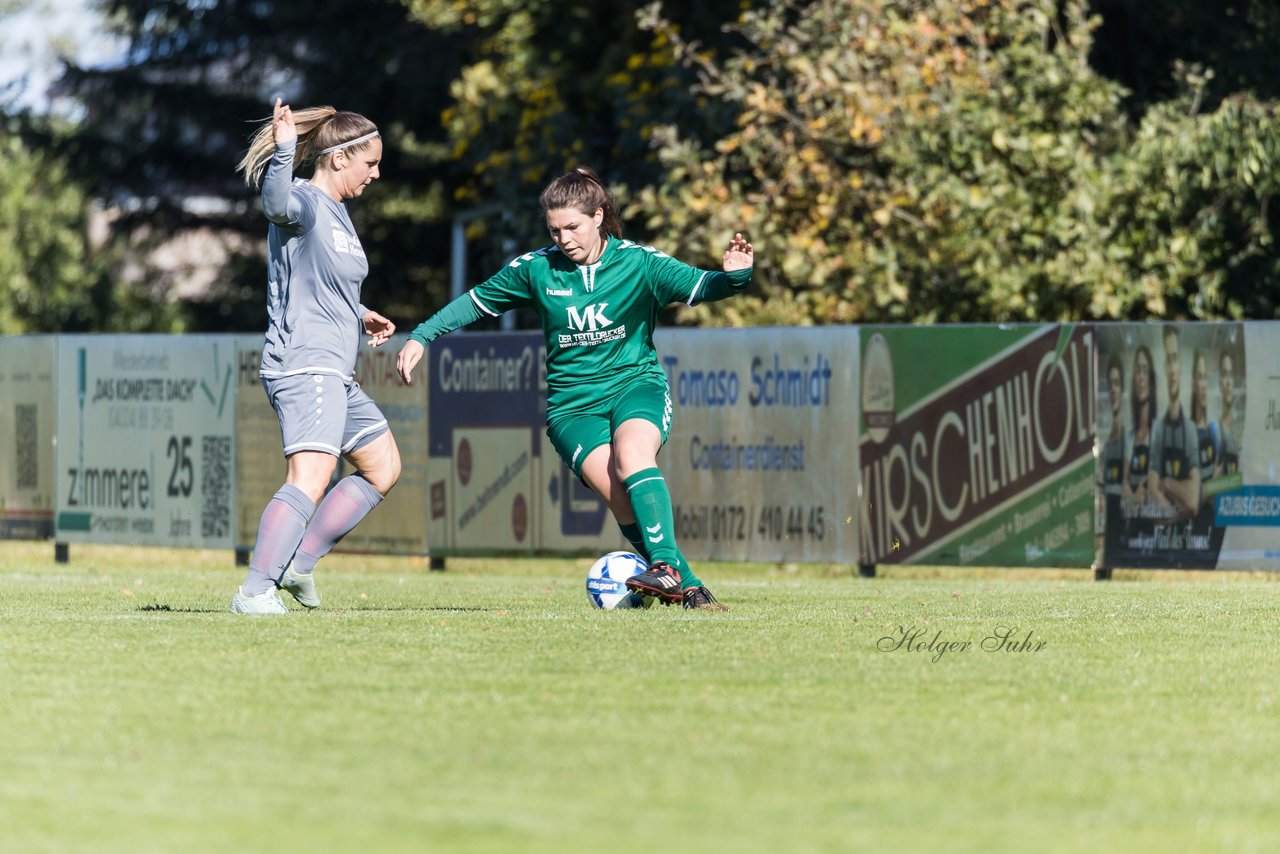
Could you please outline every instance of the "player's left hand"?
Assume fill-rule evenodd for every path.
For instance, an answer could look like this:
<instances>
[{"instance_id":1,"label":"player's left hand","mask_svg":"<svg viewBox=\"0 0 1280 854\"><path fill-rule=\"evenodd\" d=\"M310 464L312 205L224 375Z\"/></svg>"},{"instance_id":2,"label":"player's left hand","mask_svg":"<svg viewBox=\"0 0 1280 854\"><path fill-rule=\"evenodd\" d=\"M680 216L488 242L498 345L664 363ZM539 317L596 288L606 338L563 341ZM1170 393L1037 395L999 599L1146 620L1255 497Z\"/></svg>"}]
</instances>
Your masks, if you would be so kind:
<instances>
[{"instance_id":1,"label":"player's left hand","mask_svg":"<svg viewBox=\"0 0 1280 854\"><path fill-rule=\"evenodd\" d=\"M723 271L728 272L751 268L753 264L753 246L740 233L736 233L731 241L723 256Z\"/></svg>"},{"instance_id":2,"label":"player's left hand","mask_svg":"<svg viewBox=\"0 0 1280 854\"><path fill-rule=\"evenodd\" d=\"M376 347L385 343L395 332L395 324L387 318L372 310L367 310L362 320L364 331L371 336L368 342L370 347Z\"/></svg>"},{"instance_id":3,"label":"player's left hand","mask_svg":"<svg viewBox=\"0 0 1280 854\"><path fill-rule=\"evenodd\" d=\"M273 107L273 131L274 141L279 144L297 139L297 132L295 122L289 105L283 103L281 98L277 98Z\"/></svg>"}]
</instances>

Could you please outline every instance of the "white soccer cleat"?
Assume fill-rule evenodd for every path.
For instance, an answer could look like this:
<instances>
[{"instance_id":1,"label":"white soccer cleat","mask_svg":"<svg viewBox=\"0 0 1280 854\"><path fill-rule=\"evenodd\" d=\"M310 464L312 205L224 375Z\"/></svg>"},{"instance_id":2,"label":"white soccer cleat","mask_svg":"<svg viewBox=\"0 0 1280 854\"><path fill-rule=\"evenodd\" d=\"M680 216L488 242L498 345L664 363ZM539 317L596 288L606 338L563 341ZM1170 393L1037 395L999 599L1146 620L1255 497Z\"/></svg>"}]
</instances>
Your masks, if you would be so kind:
<instances>
[{"instance_id":1,"label":"white soccer cleat","mask_svg":"<svg viewBox=\"0 0 1280 854\"><path fill-rule=\"evenodd\" d=\"M313 575L297 573L291 563L279 580L280 588L291 594L298 603L309 609L316 609L321 603L321 597L316 588Z\"/></svg>"},{"instance_id":2,"label":"white soccer cleat","mask_svg":"<svg viewBox=\"0 0 1280 854\"><path fill-rule=\"evenodd\" d=\"M238 588L233 597L230 604L230 612L251 615L264 615L287 614L288 610L275 590L269 590L257 596L249 596L245 595L242 588Z\"/></svg>"}]
</instances>

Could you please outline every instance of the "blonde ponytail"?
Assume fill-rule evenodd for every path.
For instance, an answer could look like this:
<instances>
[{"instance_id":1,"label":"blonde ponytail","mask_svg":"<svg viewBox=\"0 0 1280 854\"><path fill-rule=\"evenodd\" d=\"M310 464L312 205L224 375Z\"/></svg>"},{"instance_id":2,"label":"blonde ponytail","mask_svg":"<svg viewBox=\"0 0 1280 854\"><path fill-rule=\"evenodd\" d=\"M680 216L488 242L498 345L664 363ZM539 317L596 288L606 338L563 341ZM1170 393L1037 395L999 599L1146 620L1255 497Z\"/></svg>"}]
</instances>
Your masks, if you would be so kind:
<instances>
[{"instance_id":1,"label":"blonde ponytail","mask_svg":"<svg viewBox=\"0 0 1280 854\"><path fill-rule=\"evenodd\" d=\"M378 130L373 122L358 113L339 111L329 105L292 110L298 138L294 170L309 162L333 155L324 150L364 137L371 137L368 141L351 145L349 150L361 150L367 147ZM255 190L259 188L267 166L275 150L274 123L269 118L253 134L247 151L235 170L244 172L246 184Z\"/></svg>"}]
</instances>

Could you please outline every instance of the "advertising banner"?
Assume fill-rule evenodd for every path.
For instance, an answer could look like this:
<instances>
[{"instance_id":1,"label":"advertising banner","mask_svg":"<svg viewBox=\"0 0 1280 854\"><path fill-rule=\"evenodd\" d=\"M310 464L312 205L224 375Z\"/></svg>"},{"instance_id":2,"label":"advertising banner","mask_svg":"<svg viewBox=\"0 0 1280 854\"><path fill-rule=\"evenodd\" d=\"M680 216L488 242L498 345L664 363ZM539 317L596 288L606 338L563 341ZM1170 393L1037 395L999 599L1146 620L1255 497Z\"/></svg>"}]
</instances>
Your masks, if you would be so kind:
<instances>
[{"instance_id":1,"label":"advertising banner","mask_svg":"<svg viewBox=\"0 0 1280 854\"><path fill-rule=\"evenodd\" d=\"M1280 486L1275 464L1280 457L1280 423L1276 402L1280 397L1280 374L1268 367L1280 364L1274 323L1181 323L1177 324L1111 324L1097 326L1099 365L1097 384L1099 481L1098 564L1110 568L1280 569Z\"/></svg>"},{"instance_id":2,"label":"advertising banner","mask_svg":"<svg viewBox=\"0 0 1280 854\"><path fill-rule=\"evenodd\" d=\"M56 535L60 541L148 545L231 548L233 543L235 368L235 351L228 336L208 335L68 335L56 339L57 444L55 453Z\"/></svg>"},{"instance_id":3,"label":"advertising banner","mask_svg":"<svg viewBox=\"0 0 1280 854\"><path fill-rule=\"evenodd\" d=\"M360 347L353 377L384 413L401 454L402 476L385 500L339 543L338 551L422 556L428 552L426 451L427 391L424 381L406 387L395 370L396 356L407 337L396 336L378 348ZM238 398L236 408L238 498L236 504L236 547L247 551L253 547L262 510L284 482L287 472L279 421L267 397L258 374L263 336L236 336ZM332 484L352 473L353 468L345 459L338 460Z\"/></svg>"},{"instance_id":4,"label":"advertising banner","mask_svg":"<svg viewBox=\"0 0 1280 854\"><path fill-rule=\"evenodd\" d=\"M54 382L55 337L51 336L0 337L0 453L5 454L0 464L0 539L42 539L52 537L54 528L54 474L53 470L55 401Z\"/></svg>"},{"instance_id":5,"label":"advertising banner","mask_svg":"<svg viewBox=\"0 0 1280 854\"><path fill-rule=\"evenodd\" d=\"M1089 326L1002 325L998 326L871 326L862 328L862 408L860 430L862 562L949 565L1086 567L1092 562L1094 527L1094 344Z\"/></svg>"},{"instance_id":6,"label":"advertising banner","mask_svg":"<svg viewBox=\"0 0 1280 854\"><path fill-rule=\"evenodd\" d=\"M659 460L671 491L680 548L691 559L822 562L855 561L859 552L856 516L858 365L858 330L848 327L793 329L659 330L654 337L670 388L674 412L672 431Z\"/></svg>"},{"instance_id":7,"label":"advertising banner","mask_svg":"<svg viewBox=\"0 0 1280 854\"><path fill-rule=\"evenodd\" d=\"M430 403L428 426L429 532L433 555L553 552L596 553L622 547L623 541L602 500L580 483L562 464L545 436L546 389L544 340L537 332L502 333L469 332L449 335L432 343L423 365Z\"/></svg>"}]
</instances>

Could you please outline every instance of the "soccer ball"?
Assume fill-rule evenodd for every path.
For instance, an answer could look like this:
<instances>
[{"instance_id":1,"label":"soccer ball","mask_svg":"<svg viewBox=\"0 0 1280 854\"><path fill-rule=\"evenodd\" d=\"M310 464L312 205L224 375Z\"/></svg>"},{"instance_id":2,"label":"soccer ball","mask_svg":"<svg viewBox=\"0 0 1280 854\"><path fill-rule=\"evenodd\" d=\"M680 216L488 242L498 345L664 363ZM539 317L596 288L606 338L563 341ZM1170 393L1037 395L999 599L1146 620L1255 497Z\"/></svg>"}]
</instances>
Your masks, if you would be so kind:
<instances>
[{"instance_id":1,"label":"soccer ball","mask_svg":"<svg viewBox=\"0 0 1280 854\"><path fill-rule=\"evenodd\" d=\"M604 555L590 567L586 581L586 590L589 601L593 607L609 610L644 607L650 607L651 598L628 590L625 585L627 579L646 570L649 566L641 556L630 552L616 551Z\"/></svg>"}]
</instances>

